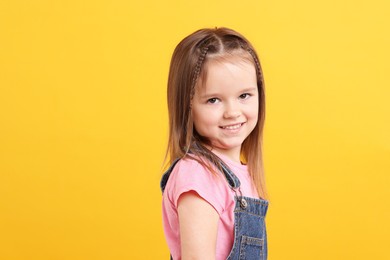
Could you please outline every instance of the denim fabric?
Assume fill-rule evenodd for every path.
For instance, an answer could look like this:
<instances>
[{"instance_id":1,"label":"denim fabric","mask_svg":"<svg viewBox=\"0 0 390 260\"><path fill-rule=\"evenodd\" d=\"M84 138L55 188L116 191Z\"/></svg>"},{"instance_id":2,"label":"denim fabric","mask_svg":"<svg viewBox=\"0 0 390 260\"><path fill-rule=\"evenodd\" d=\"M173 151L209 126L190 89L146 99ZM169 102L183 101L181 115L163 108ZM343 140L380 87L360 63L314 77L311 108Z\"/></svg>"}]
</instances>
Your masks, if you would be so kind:
<instances>
[{"instance_id":1,"label":"denim fabric","mask_svg":"<svg viewBox=\"0 0 390 260\"><path fill-rule=\"evenodd\" d=\"M232 172L226 164L221 160L219 165L216 167L221 168L229 185L235 193L235 199L236 203L234 213L234 243L231 251L227 259L230 260L267 260L267 235L266 231L265 218L268 207L268 201L262 199L258 199L241 196L240 187L240 182L236 175ZM179 160L177 159L172 164L168 170L164 174L160 183L160 187L163 193L170 175L174 167Z\"/></svg>"},{"instance_id":2,"label":"denim fabric","mask_svg":"<svg viewBox=\"0 0 390 260\"><path fill-rule=\"evenodd\" d=\"M234 212L234 233L234 243L231 251L227 259L230 260L242 259L251 260L267 260L267 238L265 222L265 217L269 203L265 200L252 198L241 196L236 196L236 204Z\"/></svg>"}]
</instances>

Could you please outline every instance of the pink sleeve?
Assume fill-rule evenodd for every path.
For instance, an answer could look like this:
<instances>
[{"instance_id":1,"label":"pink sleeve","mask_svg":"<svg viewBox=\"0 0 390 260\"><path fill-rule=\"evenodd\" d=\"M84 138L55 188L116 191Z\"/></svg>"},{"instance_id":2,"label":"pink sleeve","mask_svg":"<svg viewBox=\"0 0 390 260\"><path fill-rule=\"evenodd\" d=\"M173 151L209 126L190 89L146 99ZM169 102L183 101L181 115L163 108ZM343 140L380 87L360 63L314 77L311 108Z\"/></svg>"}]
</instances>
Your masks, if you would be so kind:
<instances>
[{"instance_id":1,"label":"pink sleeve","mask_svg":"<svg viewBox=\"0 0 390 260\"><path fill-rule=\"evenodd\" d=\"M206 201L216 210L219 215L224 211L226 198L226 182L221 174L216 176L201 165L201 164L194 160L188 159L184 160L181 160L175 167L170 177L173 185L170 194L171 200L177 210L178 197L182 194L189 191L194 191L202 198Z\"/></svg>"}]
</instances>

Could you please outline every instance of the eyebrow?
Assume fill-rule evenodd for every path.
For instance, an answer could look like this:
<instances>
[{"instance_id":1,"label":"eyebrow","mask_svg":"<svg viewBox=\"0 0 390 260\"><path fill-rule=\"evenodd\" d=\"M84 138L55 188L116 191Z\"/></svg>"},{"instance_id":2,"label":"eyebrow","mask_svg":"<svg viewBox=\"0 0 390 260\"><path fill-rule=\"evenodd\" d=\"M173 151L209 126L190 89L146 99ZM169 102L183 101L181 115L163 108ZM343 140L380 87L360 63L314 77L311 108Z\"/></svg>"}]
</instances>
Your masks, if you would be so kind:
<instances>
[{"instance_id":1,"label":"eyebrow","mask_svg":"<svg viewBox=\"0 0 390 260\"><path fill-rule=\"evenodd\" d=\"M205 99L210 98L221 95L218 93L209 93L211 94L207 94L200 96L201 99ZM258 89L255 87L249 87L251 88L246 88L239 91L239 93L243 93L255 91Z\"/></svg>"}]
</instances>

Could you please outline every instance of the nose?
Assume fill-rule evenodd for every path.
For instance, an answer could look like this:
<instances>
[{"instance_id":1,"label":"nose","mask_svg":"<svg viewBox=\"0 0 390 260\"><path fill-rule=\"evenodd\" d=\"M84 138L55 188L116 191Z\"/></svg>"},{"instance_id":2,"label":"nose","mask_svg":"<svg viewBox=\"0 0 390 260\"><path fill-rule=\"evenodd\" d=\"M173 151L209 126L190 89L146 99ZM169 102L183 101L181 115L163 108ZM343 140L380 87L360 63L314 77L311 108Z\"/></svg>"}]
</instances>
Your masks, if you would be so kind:
<instances>
[{"instance_id":1,"label":"nose","mask_svg":"<svg viewBox=\"0 0 390 260\"><path fill-rule=\"evenodd\" d=\"M227 119L230 118L234 119L240 117L241 115L241 111L239 105L234 102L230 102L226 104L225 109L223 116L223 117Z\"/></svg>"}]
</instances>

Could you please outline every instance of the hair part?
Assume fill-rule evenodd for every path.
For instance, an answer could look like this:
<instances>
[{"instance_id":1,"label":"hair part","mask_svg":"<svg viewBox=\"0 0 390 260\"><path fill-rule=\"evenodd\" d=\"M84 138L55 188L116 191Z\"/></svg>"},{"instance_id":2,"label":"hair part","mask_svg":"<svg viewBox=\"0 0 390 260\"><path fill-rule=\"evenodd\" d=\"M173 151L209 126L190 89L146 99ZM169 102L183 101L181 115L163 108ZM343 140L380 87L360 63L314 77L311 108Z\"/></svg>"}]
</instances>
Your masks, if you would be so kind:
<instances>
[{"instance_id":1,"label":"hair part","mask_svg":"<svg viewBox=\"0 0 390 260\"><path fill-rule=\"evenodd\" d=\"M178 158L191 157L206 167L212 172L214 172L214 167L200 158L205 158L209 161L217 163L219 158L205 146L210 145L208 140L197 133L194 128L191 110L191 102L196 89L207 76L207 66L209 62L228 60L234 57L239 58L246 62L250 62L256 67L256 72L259 102L258 121L254 129L244 141L241 148L241 155L248 166L249 173L257 190L260 197L264 199L268 199L268 194L266 190L262 152L262 142L265 114L265 103L264 80L262 71L258 56L254 48L246 38L232 29L220 27L222 28L202 29L197 31L184 38L176 47L172 56L169 73L167 95L169 118L169 136L166 154L165 161L171 163Z\"/></svg>"}]
</instances>

